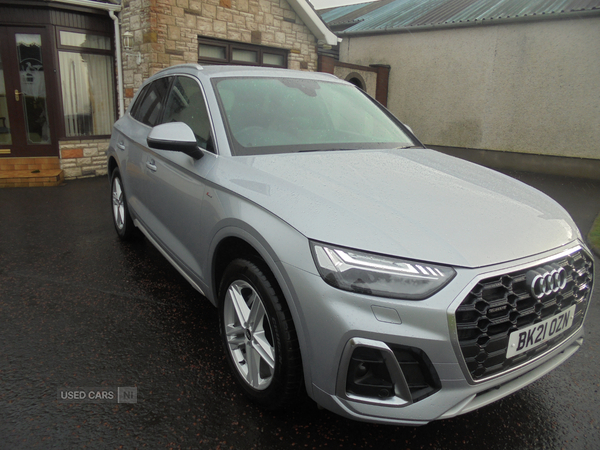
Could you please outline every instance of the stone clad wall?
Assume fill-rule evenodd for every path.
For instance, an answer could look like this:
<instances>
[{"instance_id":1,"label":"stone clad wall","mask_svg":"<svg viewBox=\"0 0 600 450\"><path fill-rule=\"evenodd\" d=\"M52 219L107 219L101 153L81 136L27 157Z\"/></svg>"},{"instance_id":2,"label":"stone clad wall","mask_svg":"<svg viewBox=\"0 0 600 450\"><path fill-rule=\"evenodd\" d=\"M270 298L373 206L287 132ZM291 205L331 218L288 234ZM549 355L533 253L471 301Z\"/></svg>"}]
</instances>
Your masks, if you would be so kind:
<instances>
[{"instance_id":1,"label":"stone clad wall","mask_svg":"<svg viewBox=\"0 0 600 450\"><path fill-rule=\"evenodd\" d=\"M107 174L107 159L106 154L109 144L110 139L94 139L92 140L77 140L63 141L59 142L60 152L60 162L61 168L64 172L65 179L69 179L84 178L105 175Z\"/></svg>"},{"instance_id":2,"label":"stone clad wall","mask_svg":"<svg viewBox=\"0 0 600 450\"><path fill-rule=\"evenodd\" d=\"M287 64L290 69L317 71L317 42L314 36L285 0L123 0L123 10L121 14L121 33L130 32L134 34L132 54L124 57L124 87L127 106L134 94L145 79L164 68L181 63L196 63L198 59L198 37L211 37L244 43L262 45L290 50ZM142 62L138 66L136 55L139 51L142 55Z\"/></svg>"}]
</instances>

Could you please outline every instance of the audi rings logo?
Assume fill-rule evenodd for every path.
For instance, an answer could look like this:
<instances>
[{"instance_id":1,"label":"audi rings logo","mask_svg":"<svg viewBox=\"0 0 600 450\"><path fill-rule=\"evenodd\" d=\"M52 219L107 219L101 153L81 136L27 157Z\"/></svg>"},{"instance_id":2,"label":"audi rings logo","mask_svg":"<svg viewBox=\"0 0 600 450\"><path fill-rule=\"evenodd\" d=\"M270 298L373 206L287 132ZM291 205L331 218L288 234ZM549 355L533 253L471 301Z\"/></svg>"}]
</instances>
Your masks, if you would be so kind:
<instances>
[{"instance_id":1,"label":"audi rings logo","mask_svg":"<svg viewBox=\"0 0 600 450\"><path fill-rule=\"evenodd\" d=\"M567 285L567 275L565 269L557 265L550 265L528 271L526 277L526 281L530 292L534 298L539 299L552 295L562 290Z\"/></svg>"}]
</instances>

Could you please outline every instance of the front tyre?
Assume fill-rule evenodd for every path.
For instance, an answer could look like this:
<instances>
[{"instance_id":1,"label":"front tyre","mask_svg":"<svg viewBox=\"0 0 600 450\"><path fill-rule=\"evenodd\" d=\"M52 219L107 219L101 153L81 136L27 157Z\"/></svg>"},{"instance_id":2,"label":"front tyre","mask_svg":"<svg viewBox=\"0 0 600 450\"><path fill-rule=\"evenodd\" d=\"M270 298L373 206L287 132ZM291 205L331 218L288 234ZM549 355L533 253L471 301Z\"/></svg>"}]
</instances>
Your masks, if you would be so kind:
<instances>
[{"instance_id":1,"label":"front tyre","mask_svg":"<svg viewBox=\"0 0 600 450\"><path fill-rule=\"evenodd\" d=\"M113 223L119 237L123 240L129 240L134 236L135 228L128 209L126 198L119 169L117 168L112 172L111 179L111 198Z\"/></svg>"},{"instance_id":2,"label":"front tyre","mask_svg":"<svg viewBox=\"0 0 600 450\"><path fill-rule=\"evenodd\" d=\"M260 260L235 259L225 270L220 286L219 295L219 312L221 336L229 364L237 381L248 396L257 403L269 409L278 409L292 402L298 395L302 385L302 372L300 352L293 322L287 305L274 278L266 265Z\"/></svg>"}]
</instances>

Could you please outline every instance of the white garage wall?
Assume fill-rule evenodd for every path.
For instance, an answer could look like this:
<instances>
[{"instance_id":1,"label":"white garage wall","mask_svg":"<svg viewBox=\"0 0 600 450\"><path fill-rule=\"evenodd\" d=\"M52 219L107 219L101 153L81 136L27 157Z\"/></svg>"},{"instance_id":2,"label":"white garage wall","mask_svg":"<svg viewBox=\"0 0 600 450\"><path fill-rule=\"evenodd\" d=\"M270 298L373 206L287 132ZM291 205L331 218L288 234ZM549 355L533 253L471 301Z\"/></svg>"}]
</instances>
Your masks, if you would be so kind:
<instances>
[{"instance_id":1,"label":"white garage wall","mask_svg":"<svg viewBox=\"0 0 600 450\"><path fill-rule=\"evenodd\" d=\"M422 141L430 145L438 145L600 159L600 16L576 19L527 22L358 37L345 37L340 46L340 61L356 64L389 64L391 68L389 81L388 108L402 120L411 126Z\"/></svg>"}]
</instances>

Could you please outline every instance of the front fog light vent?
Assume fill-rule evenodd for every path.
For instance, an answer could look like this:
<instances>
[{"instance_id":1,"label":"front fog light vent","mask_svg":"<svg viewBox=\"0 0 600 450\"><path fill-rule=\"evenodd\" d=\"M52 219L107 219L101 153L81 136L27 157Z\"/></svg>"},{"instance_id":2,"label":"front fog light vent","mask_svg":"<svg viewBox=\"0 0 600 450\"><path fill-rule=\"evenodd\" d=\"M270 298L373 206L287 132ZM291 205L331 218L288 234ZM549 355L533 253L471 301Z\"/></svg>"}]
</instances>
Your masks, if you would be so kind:
<instances>
[{"instance_id":1,"label":"front fog light vent","mask_svg":"<svg viewBox=\"0 0 600 450\"><path fill-rule=\"evenodd\" d=\"M414 402L420 401L441 389L441 383L433 365L425 353L421 350L416 348L390 345L403 373Z\"/></svg>"},{"instance_id":2,"label":"front fog light vent","mask_svg":"<svg viewBox=\"0 0 600 450\"><path fill-rule=\"evenodd\" d=\"M364 347L358 347L353 353L348 370L347 383L347 391L352 394L362 396L384 399L394 396L394 386L382 354L377 350Z\"/></svg>"},{"instance_id":3,"label":"front fog light vent","mask_svg":"<svg viewBox=\"0 0 600 450\"><path fill-rule=\"evenodd\" d=\"M439 378L433 366L425 353L418 349L410 347L390 345L381 342L364 339L351 339L348 344L344 353L342 369L340 375L345 374L345 379L340 379L342 390L337 394L350 399L368 403L385 404L391 406L404 406L421 400L438 391L442 387Z\"/></svg>"}]
</instances>

